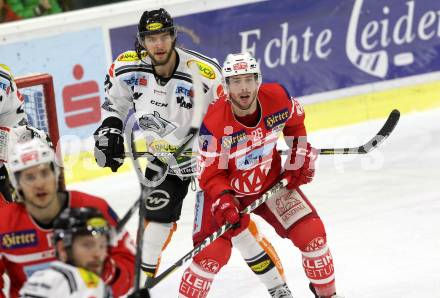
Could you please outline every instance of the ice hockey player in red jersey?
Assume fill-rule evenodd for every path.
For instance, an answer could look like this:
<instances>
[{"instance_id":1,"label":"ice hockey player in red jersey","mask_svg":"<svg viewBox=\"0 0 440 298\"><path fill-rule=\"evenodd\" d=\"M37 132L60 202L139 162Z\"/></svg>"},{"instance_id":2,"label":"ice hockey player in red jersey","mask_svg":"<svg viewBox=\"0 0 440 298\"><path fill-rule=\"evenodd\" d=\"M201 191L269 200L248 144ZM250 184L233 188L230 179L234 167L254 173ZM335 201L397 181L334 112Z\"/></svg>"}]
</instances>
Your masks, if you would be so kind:
<instances>
[{"instance_id":1,"label":"ice hockey player in red jersey","mask_svg":"<svg viewBox=\"0 0 440 298\"><path fill-rule=\"evenodd\" d=\"M74 191L63 192L57 190L60 170L56 162L54 152L42 139L36 138L27 142L17 143L9 154L7 166L11 182L19 196L19 201L10 204L0 209L0 271L0 275L7 274L10 279L10 297L15 298L23 284L35 271L45 269L56 259L53 244L53 223L62 210L69 207L91 207L99 209L109 223L115 227L117 220L117 215L103 199L85 193ZM126 294L133 285L134 275L134 246L127 232L123 231L116 236L109 249L109 253L104 263L104 267L101 277L107 285L111 286L114 296L118 297ZM4 287L2 278L0 282L0 289ZM1 290L0 297L5 297Z\"/></svg>"},{"instance_id":2,"label":"ice hockey player in red jersey","mask_svg":"<svg viewBox=\"0 0 440 298\"><path fill-rule=\"evenodd\" d=\"M253 212L270 224L282 238L287 238L301 251L303 268L310 282L311 289L317 297L335 297L336 293L333 260L328 247L324 226L317 212L299 187L311 181L314 175L317 152L306 140L306 130L304 124L304 111L299 103L290 97L285 89L277 83L261 84L261 74L257 61L248 53L228 54L223 67L224 84L226 96L211 105L204 119L200 132L200 186L204 193L203 206L196 214L193 240L196 245L227 222L239 226L227 232L194 257L193 261L183 274L179 290L180 297L206 297L216 274L229 260L234 238L240 235L249 224L249 216L238 213L283 178L287 179L288 187L282 190ZM291 150L283 170L281 166L281 158L275 145L282 132ZM283 292L272 297L286 297Z\"/></svg>"}]
</instances>

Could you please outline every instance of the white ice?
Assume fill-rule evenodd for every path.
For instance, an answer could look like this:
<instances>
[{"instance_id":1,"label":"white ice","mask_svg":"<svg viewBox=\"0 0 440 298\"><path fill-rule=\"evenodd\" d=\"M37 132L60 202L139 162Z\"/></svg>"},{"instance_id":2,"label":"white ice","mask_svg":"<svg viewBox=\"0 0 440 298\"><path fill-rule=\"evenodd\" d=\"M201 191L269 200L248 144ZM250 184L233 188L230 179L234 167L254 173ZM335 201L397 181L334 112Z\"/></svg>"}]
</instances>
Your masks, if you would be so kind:
<instances>
[{"instance_id":1,"label":"white ice","mask_svg":"<svg viewBox=\"0 0 440 298\"><path fill-rule=\"evenodd\" d=\"M302 188L316 207L326 226L328 242L334 257L338 292L348 298L386 297L391 298L440 297L440 133L440 109L403 115L395 130L381 147L367 155L341 156L321 156L316 176L312 183ZM269 297L265 288L251 272L236 250L227 265L217 276L209 297ZM139 188L135 173L116 175L83 183L69 185L69 189L76 189L92 193L106 198L121 217L138 196ZM266 222L258 220L261 228L277 250L285 268L287 281L295 297L313 297L308 288L308 282L302 269L300 253L288 240L280 239ZM311 134L312 144L317 148L355 146L366 141L376 133L384 121L378 120L341 128L324 130ZM178 229L162 259L161 270L165 269L192 248L191 235L193 214L194 192L191 192L185 201ZM176 297L181 274L186 265L156 285L151 294L153 298ZM128 222L127 228L134 236L138 218Z\"/></svg>"}]
</instances>

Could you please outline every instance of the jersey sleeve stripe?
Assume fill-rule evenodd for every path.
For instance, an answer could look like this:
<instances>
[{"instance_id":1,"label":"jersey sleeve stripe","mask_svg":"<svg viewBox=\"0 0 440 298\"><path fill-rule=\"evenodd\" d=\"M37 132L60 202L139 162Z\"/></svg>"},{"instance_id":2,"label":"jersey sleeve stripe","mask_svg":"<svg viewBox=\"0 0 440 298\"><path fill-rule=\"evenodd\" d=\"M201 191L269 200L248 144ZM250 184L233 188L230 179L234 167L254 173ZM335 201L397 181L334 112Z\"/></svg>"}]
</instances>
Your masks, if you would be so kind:
<instances>
[{"instance_id":1,"label":"jersey sleeve stripe","mask_svg":"<svg viewBox=\"0 0 440 298\"><path fill-rule=\"evenodd\" d=\"M50 268L58 272L63 275L63 276L66 280L69 286L70 292L71 293L72 293L78 290L78 287L76 283L75 278L72 272L63 268L62 268L54 266Z\"/></svg>"},{"instance_id":2,"label":"jersey sleeve stripe","mask_svg":"<svg viewBox=\"0 0 440 298\"><path fill-rule=\"evenodd\" d=\"M42 296L28 293L24 293L20 295L20 298L47 298L46 296Z\"/></svg>"},{"instance_id":3,"label":"jersey sleeve stripe","mask_svg":"<svg viewBox=\"0 0 440 298\"><path fill-rule=\"evenodd\" d=\"M153 73L153 69L151 67L145 66L124 66L117 68L115 71L115 76L119 76L125 73L134 72L140 72Z\"/></svg>"},{"instance_id":4,"label":"jersey sleeve stripe","mask_svg":"<svg viewBox=\"0 0 440 298\"><path fill-rule=\"evenodd\" d=\"M11 86L12 88L12 79L7 73L0 71L0 77L1 77L7 80Z\"/></svg>"}]
</instances>

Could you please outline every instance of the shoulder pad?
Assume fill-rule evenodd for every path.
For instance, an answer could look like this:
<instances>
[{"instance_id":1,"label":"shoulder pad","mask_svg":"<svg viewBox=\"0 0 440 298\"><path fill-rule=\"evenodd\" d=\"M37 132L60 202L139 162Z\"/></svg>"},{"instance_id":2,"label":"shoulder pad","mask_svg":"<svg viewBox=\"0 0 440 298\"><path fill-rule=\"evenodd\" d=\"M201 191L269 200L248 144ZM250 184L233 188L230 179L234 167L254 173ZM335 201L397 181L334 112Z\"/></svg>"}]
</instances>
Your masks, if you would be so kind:
<instances>
[{"instance_id":1,"label":"shoulder pad","mask_svg":"<svg viewBox=\"0 0 440 298\"><path fill-rule=\"evenodd\" d=\"M126 51L118 56L116 60L116 61L125 62L131 62L138 61L140 60L136 52L134 51ZM148 56L148 55L145 51L141 53L142 58L144 58Z\"/></svg>"},{"instance_id":2,"label":"shoulder pad","mask_svg":"<svg viewBox=\"0 0 440 298\"><path fill-rule=\"evenodd\" d=\"M1 88L5 90L12 85L13 76L10 70L6 65L2 64L0 64L0 83L2 83L2 85L0 87Z\"/></svg>"},{"instance_id":3,"label":"shoulder pad","mask_svg":"<svg viewBox=\"0 0 440 298\"><path fill-rule=\"evenodd\" d=\"M189 67L191 63L196 63L199 69L199 73L204 77L213 80L217 78L216 74L213 68L208 64L204 62L197 60L188 60L187 62L187 66Z\"/></svg>"},{"instance_id":4,"label":"shoulder pad","mask_svg":"<svg viewBox=\"0 0 440 298\"><path fill-rule=\"evenodd\" d=\"M8 76L8 79L12 79L13 78L11 70L7 65L3 64L0 63L0 72L1 72Z\"/></svg>"},{"instance_id":5,"label":"shoulder pad","mask_svg":"<svg viewBox=\"0 0 440 298\"><path fill-rule=\"evenodd\" d=\"M197 52L187 49L179 48L182 52L186 54L186 63L189 68L190 63L196 62L199 69L201 75L206 78L211 80L218 79L218 76L221 76L221 68L215 59L212 59Z\"/></svg>"}]
</instances>

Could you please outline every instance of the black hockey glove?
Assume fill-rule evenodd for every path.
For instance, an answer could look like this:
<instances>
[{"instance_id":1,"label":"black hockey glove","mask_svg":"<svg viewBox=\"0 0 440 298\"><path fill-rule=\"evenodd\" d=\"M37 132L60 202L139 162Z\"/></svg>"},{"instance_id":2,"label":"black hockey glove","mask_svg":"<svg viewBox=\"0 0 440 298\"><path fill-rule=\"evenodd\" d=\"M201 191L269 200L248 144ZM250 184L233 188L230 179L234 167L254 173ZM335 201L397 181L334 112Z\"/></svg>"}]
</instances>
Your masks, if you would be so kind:
<instances>
[{"instance_id":1,"label":"black hockey glove","mask_svg":"<svg viewBox=\"0 0 440 298\"><path fill-rule=\"evenodd\" d=\"M104 120L102 124L94 133L95 144L94 153L95 159L97 163L100 167L110 167L113 172L116 172L121 165L123 164L125 156L124 147L124 139L122 133L123 124L121 120L115 117L109 117Z\"/></svg>"}]
</instances>

